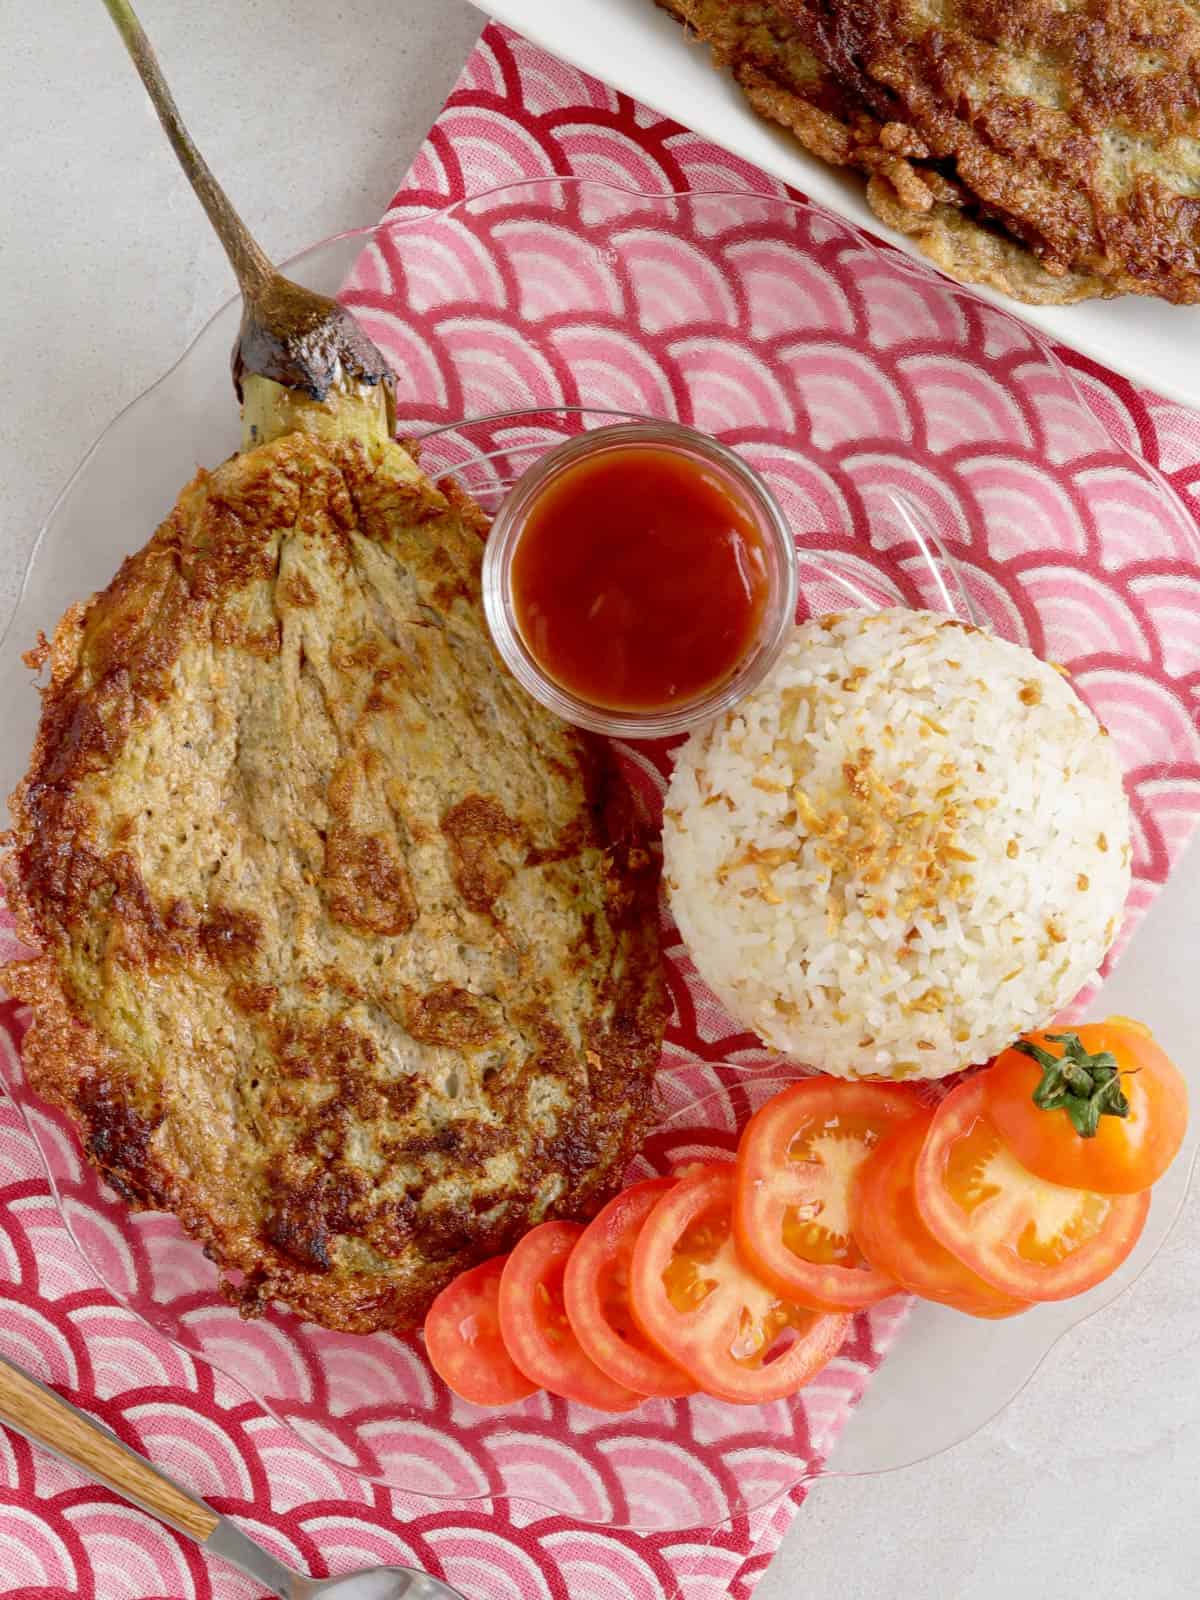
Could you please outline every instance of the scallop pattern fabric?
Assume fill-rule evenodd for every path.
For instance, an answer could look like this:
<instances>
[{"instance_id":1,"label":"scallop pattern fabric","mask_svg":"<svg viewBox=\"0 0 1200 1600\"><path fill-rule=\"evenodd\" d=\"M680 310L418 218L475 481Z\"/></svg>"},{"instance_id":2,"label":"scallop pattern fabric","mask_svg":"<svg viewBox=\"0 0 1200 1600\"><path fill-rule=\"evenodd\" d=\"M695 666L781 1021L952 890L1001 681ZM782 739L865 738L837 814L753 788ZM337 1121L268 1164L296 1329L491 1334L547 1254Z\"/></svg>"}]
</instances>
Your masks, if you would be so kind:
<instances>
[{"instance_id":1,"label":"scallop pattern fabric","mask_svg":"<svg viewBox=\"0 0 1200 1600\"><path fill-rule=\"evenodd\" d=\"M563 432L559 406L585 404L678 417L726 437L769 476L796 531L807 608L901 601L973 613L1066 666L1119 745L1136 820L1131 927L1179 855L1200 809L1200 556L1192 517L1200 490L1200 419L1064 351L1071 380L1016 323L790 198L775 180L491 25L389 210L387 228L359 259L345 295L398 365L400 414L412 433L520 405L535 413L483 433L494 464L479 469L483 491ZM215 1292L215 1274L163 1216L130 1217L82 1161L68 1129L43 1107L0 1105L0 1347L228 1513L287 1562L320 1576L383 1560L442 1573L472 1600L747 1600L803 1495L904 1319L897 1300L859 1319L841 1354L797 1404L739 1410L700 1399L655 1403L626 1418L601 1417L540 1395L498 1418L454 1401L431 1375L416 1343L378 1337L358 1342L275 1317L242 1324ZM0 1594L88 1600L251 1600L255 1587L11 1435L0 1432ZM645 1170L732 1151L739 1126L776 1084L764 1051L722 1014L665 926L673 1010L664 1059L665 1120L641 1159ZM650 807L659 807L670 750L646 746L624 757ZM22 1015L0 1006L0 1076L19 1088ZM480 448L480 430L449 430L435 444L438 463L459 467ZM466 197L517 181L526 191L432 216ZM954 562L928 560L913 526L933 531Z\"/></svg>"}]
</instances>

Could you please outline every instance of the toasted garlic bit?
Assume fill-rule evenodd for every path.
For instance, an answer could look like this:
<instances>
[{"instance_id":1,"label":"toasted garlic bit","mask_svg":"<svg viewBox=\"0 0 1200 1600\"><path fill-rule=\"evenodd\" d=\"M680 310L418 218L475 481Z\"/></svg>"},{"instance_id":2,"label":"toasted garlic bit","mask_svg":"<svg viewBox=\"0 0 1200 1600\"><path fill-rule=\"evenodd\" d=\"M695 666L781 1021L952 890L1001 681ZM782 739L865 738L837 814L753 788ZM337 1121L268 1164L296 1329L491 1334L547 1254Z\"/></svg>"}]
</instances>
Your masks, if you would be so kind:
<instances>
[{"instance_id":1,"label":"toasted garlic bit","mask_svg":"<svg viewBox=\"0 0 1200 1600\"><path fill-rule=\"evenodd\" d=\"M908 1013L938 1013L945 1009L947 997L944 991L938 988L930 988L918 999L905 1005L904 1010Z\"/></svg>"}]
</instances>

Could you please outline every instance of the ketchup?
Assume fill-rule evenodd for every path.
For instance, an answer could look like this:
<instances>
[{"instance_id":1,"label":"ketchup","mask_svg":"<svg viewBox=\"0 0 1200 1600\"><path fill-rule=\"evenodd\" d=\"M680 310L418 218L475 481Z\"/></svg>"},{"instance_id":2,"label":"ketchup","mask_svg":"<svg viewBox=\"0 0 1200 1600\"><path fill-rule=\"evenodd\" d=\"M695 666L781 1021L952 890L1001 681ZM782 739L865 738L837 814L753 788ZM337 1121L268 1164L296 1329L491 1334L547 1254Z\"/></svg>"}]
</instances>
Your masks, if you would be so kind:
<instances>
[{"instance_id":1,"label":"ketchup","mask_svg":"<svg viewBox=\"0 0 1200 1600\"><path fill-rule=\"evenodd\" d=\"M550 482L529 510L512 558L511 591L516 623L530 653L561 688L597 707L618 711L656 711L696 699L732 676L757 636L768 597L769 579L763 536L752 506L713 467L666 447L628 445L601 452L566 469Z\"/></svg>"}]
</instances>

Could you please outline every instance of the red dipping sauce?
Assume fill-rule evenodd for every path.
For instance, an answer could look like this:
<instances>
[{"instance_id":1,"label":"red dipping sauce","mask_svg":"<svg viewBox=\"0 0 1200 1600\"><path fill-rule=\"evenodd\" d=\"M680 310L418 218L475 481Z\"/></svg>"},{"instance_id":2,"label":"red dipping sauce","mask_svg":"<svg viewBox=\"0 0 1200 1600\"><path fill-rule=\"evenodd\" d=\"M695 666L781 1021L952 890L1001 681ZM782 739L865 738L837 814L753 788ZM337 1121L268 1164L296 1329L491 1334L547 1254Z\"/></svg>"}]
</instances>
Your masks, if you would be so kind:
<instances>
[{"instance_id":1,"label":"red dipping sauce","mask_svg":"<svg viewBox=\"0 0 1200 1600\"><path fill-rule=\"evenodd\" d=\"M643 444L609 448L566 467L543 488L528 510L512 555L510 579L514 620L527 649L547 676L569 693L595 706L618 711L659 711L694 700L732 677L759 636L771 586L761 520L745 496L714 467L681 452Z\"/></svg>"}]
</instances>

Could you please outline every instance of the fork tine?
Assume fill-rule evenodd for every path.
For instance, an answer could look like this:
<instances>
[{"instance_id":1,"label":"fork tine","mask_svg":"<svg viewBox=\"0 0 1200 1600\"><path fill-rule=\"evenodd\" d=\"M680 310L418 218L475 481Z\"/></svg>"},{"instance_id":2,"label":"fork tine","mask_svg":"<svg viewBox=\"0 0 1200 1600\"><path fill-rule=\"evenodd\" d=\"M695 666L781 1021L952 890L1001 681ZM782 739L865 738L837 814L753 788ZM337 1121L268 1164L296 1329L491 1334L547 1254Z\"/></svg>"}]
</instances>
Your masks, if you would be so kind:
<instances>
[{"instance_id":1,"label":"fork tine","mask_svg":"<svg viewBox=\"0 0 1200 1600\"><path fill-rule=\"evenodd\" d=\"M971 598L955 562L934 528L927 521L923 526L914 507L907 497L891 489L887 494L904 526L918 546L932 575L945 608L951 615L960 616L965 612L965 620L976 625L978 618ZM958 605L952 596L943 573L943 568L949 573L958 597ZM940 558L941 564L934 558L933 549Z\"/></svg>"}]
</instances>

